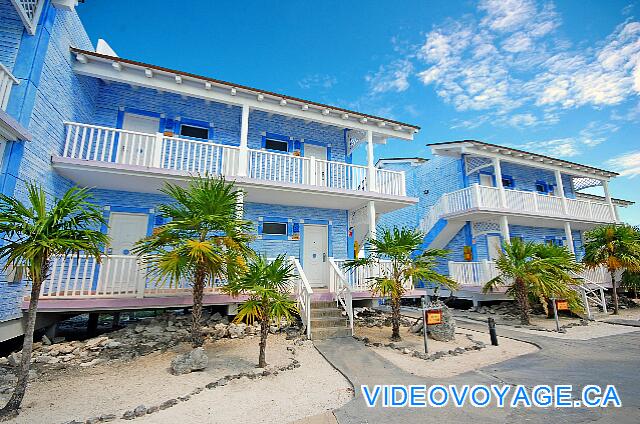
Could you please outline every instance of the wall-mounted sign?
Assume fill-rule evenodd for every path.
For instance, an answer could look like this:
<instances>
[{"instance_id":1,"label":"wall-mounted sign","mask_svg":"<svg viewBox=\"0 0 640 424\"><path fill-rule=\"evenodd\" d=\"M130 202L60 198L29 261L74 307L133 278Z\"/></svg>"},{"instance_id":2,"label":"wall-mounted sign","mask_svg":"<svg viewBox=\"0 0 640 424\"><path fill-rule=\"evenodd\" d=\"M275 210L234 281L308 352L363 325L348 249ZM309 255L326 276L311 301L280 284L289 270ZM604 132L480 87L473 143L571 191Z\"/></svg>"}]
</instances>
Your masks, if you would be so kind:
<instances>
[{"instance_id":1,"label":"wall-mounted sign","mask_svg":"<svg viewBox=\"0 0 640 424\"><path fill-rule=\"evenodd\" d=\"M435 325L442 324L442 310L438 309L433 309L431 310L426 310L425 313L425 322L429 325Z\"/></svg>"},{"instance_id":2,"label":"wall-mounted sign","mask_svg":"<svg viewBox=\"0 0 640 424\"><path fill-rule=\"evenodd\" d=\"M559 299L557 300L556 301L556 306L558 311L564 311L569 310L569 308L568 301L566 300Z\"/></svg>"}]
</instances>

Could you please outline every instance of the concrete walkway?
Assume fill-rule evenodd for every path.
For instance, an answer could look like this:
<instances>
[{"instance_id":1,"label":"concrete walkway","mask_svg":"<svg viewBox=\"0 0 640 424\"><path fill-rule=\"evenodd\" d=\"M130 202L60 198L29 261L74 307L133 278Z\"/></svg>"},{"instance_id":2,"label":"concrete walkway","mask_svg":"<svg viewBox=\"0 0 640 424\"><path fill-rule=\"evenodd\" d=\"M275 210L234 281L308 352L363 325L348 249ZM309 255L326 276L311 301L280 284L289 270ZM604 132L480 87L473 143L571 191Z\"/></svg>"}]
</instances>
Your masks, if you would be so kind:
<instances>
[{"instance_id":1,"label":"concrete walkway","mask_svg":"<svg viewBox=\"0 0 640 424\"><path fill-rule=\"evenodd\" d=\"M501 328L500 335L524 341L533 342L542 348L539 352L525 355L447 379L429 379L416 376L402 370L352 338L333 339L316 342L316 349L354 385L355 399L333 412L339 423L423 423L427 421L445 423L545 423L640 423L640 383L638 379L640 364L640 336L638 332L586 341L556 339L539 335L530 335ZM458 409L452 406L444 408L367 408L360 387L364 384L371 386L377 384L430 385L497 384L524 385L530 388L539 384L573 384L575 394L586 384L615 385L622 400L623 408L564 408L560 409L542 408L498 408L493 405L486 408L475 408L468 406ZM485 326L465 323L458 326L482 332L486 331Z\"/></svg>"}]
</instances>

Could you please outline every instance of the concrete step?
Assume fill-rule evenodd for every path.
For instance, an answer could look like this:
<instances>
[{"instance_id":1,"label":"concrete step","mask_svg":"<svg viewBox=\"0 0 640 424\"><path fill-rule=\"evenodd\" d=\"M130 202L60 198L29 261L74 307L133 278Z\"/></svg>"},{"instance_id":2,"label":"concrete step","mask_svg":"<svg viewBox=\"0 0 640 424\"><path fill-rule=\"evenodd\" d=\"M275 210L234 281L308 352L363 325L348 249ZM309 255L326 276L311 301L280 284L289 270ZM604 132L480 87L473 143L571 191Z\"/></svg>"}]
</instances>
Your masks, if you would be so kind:
<instances>
[{"instance_id":1,"label":"concrete step","mask_svg":"<svg viewBox=\"0 0 640 424\"><path fill-rule=\"evenodd\" d=\"M311 304L311 309L321 309L336 308L336 303L333 301L312 301Z\"/></svg>"},{"instance_id":2,"label":"concrete step","mask_svg":"<svg viewBox=\"0 0 640 424\"><path fill-rule=\"evenodd\" d=\"M316 318L327 317L342 317L342 310L334 307L332 308L325 308L311 309L311 317L312 319Z\"/></svg>"},{"instance_id":3,"label":"concrete step","mask_svg":"<svg viewBox=\"0 0 640 424\"><path fill-rule=\"evenodd\" d=\"M321 340L333 338L348 337L352 337L351 329L348 327L336 327L314 328L312 327L312 340Z\"/></svg>"},{"instance_id":4,"label":"concrete step","mask_svg":"<svg viewBox=\"0 0 640 424\"><path fill-rule=\"evenodd\" d=\"M342 317L320 317L316 318L311 318L311 325L312 333L317 328L340 327L346 327L348 322L349 321Z\"/></svg>"}]
</instances>

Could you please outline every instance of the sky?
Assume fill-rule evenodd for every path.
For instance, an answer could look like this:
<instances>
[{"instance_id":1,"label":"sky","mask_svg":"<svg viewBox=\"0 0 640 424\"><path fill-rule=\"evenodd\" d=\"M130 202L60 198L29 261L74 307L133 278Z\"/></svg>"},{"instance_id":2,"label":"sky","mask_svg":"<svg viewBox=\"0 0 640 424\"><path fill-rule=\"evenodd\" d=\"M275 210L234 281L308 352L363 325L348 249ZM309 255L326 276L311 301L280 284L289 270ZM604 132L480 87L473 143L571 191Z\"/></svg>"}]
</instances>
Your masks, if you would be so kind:
<instances>
[{"instance_id":1,"label":"sky","mask_svg":"<svg viewBox=\"0 0 640 424\"><path fill-rule=\"evenodd\" d=\"M612 195L639 203L619 211L623 220L640 226L640 0L592 0L570 1L498 0L462 1L295 1L197 1L179 2L155 0L88 0L76 7L94 45L98 38L106 39L119 56L290 95L418 125L422 128L411 143L395 140L375 148L376 157L431 157L427 143L471 139L522 149L621 173L610 185Z\"/></svg>"}]
</instances>

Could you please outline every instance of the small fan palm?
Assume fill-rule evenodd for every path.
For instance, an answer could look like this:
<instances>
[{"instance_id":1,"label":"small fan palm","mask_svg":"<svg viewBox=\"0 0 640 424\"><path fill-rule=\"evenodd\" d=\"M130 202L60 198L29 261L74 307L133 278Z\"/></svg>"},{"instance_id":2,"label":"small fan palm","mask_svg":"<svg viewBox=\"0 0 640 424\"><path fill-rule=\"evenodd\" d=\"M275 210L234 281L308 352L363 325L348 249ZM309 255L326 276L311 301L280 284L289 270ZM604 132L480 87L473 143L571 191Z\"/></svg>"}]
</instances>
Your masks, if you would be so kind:
<instances>
[{"instance_id":1,"label":"small fan palm","mask_svg":"<svg viewBox=\"0 0 640 424\"><path fill-rule=\"evenodd\" d=\"M399 229L395 227L380 229L376 238L368 240L369 246L369 257L351 260L344 263L347 269L362 267L378 267L381 271L381 275L369 277L372 294L391 298L392 318L392 331L391 340L400 342L400 313L401 299L405 292L405 284L411 280L435 283L453 290L457 288L457 283L435 270L438 262L447 256L449 252L441 249L430 249L418 252L425 235L421 231L405 228ZM381 267L381 261L386 259L391 260L391 268Z\"/></svg>"},{"instance_id":2,"label":"small fan palm","mask_svg":"<svg viewBox=\"0 0 640 424\"><path fill-rule=\"evenodd\" d=\"M150 279L159 285L168 281L169 285L176 286L186 282L192 285L193 306L192 313L191 340L194 346L201 346L204 342L201 327L203 299L205 286L212 286L217 282L236 278L245 266L244 258L249 251L250 229L249 222L239 218L240 197L242 193L222 178L196 177L191 180L186 188L168 183L161 191L172 198L175 202L159 206L159 211L169 222L155 229L153 234L137 243L133 252L142 256Z\"/></svg>"},{"instance_id":3,"label":"small fan palm","mask_svg":"<svg viewBox=\"0 0 640 424\"><path fill-rule=\"evenodd\" d=\"M0 411L0 419L17 415L20 406L26 390L31 357L38 302L42 284L49 275L52 255L68 256L82 253L93 257L99 263L101 259L101 249L108 241L108 237L103 233L93 228L99 228L106 223L100 210L89 202L90 195L86 189L72 188L59 198L48 204L44 190L36 184L27 184L28 205L8 196L0 194L0 232L3 242L0 248L0 261L4 262L4 271L11 267L24 267L31 284L31 290L20 365L16 387L9 401Z\"/></svg>"},{"instance_id":4,"label":"small fan palm","mask_svg":"<svg viewBox=\"0 0 640 424\"><path fill-rule=\"evenodd\" d=\"M484 292L489 292L501 286L507 286L507 293L516 298L520 311L520 320L523 325L530 325L530 311L529 296L539 299L546 310L547 301L552 298L562 298L568 300L570 309L577 312L581 310L581 304L575 291L570 286L577 284L572 275L582 270L581 265L576 262L573 254L564 247L523 241L519 239L512 239L510 243L503 243L504 250L495 263L501 275L487 282L483 289Z\"/></svg>"},{"instance_id":5,"label":"small fan palm","mask_svg":"<svg viewBox=\"0 0 640 424\"><path fill-rule=\"evenodd\" d=\"M616 275L619 270L627 269L630 272L640 272L640 230L635 226L611 224L598 227L584 234L585 240L584 247L585 253L583 259L583 263L590 268L596 268L602 266L606 267L611 276L613 289L614 314L618 314L618 295L617 288L619 283L616 279Z\"/></svg>"},{"instance_id":6,"label":"small fan palm","mask_svg":"<svg viewBox=\"0 0 640 424\"><path fill-rule=\"evenodd\" d=\"M246 272L237 279L230 281L223 287L223 291L235 297L244 294L249 295L249 299L240 306L235 321L240 322L244 321L251 325L256 321L260 322L261 329L260 334L259 357L258 366L262 368L266 367L266 347L270 324L273 319L279 323L283 320L291 322L297 312L296 302L290 297L289 285L294 275L292 265L288 263L285 256L281 255L270 262L263 256L253 256L249 262Z\"/></svg>"}]
</instances>

